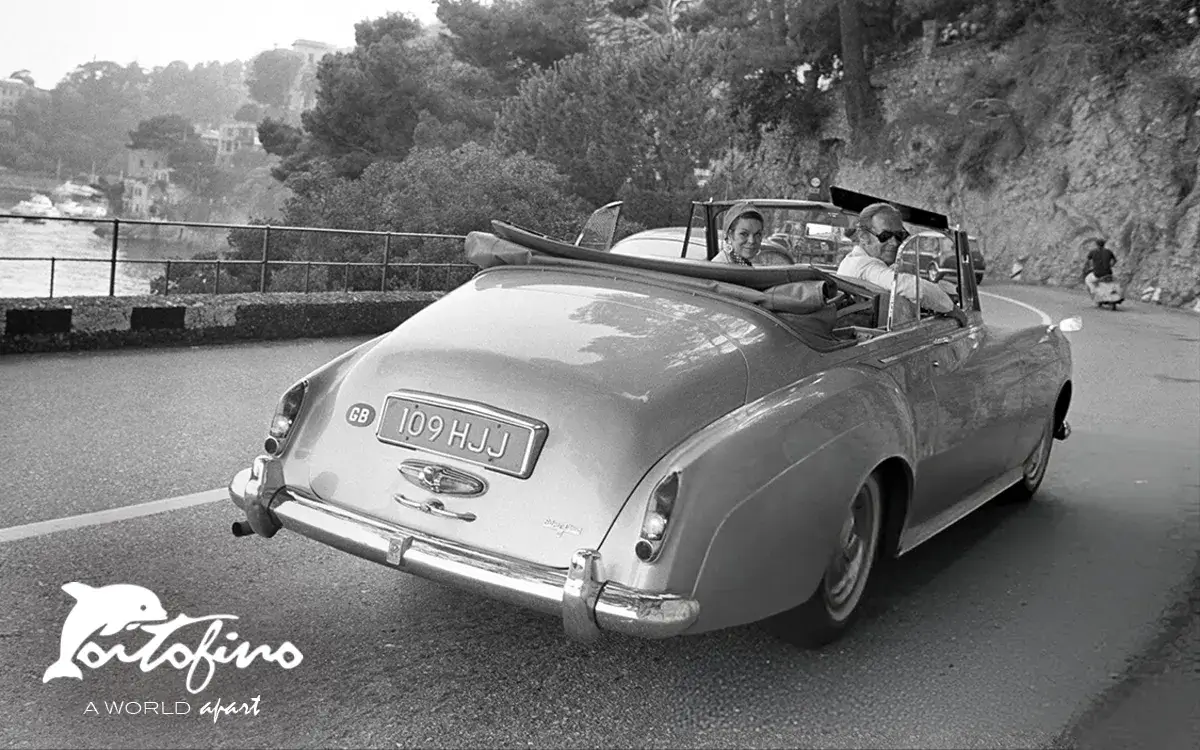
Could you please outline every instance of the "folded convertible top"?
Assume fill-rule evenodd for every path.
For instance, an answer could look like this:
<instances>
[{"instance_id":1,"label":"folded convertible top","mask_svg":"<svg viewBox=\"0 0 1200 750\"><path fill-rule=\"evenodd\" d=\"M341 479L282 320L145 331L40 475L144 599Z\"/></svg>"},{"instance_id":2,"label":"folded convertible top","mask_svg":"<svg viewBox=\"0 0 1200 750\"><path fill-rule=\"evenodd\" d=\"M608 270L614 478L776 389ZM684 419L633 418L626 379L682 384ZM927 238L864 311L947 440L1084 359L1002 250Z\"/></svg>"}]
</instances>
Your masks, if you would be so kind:
<instances>
[{"instance_id":1,"label":"folded convertible top","mask_svg":"<svg viewBox=\"0 0 1200 750\"><path fill-rule=\"evenodd\" d=\"M832 277L819 269L806 267L748 269L702 261L672 260L615 255L602 251L591 250L545 238L549 242L562 248L561 254L543 252L491 233L470 232L465 242L468 261L483 268L502 266L540 265L589 269L610 269L614 266L624 267L636 274L645 274L747 302L777 312L807 314L823 308L839 291ZM706 275L709 270L736 280L723 280ZM745 279L764 286L759 288L747 283ZM740 274L719 273L736 269ZM652 263L630 263L648 260Z\"/></svg>"},{"instance_id":2,"label":"folded convertible top","mask_svg":"<svg viewBox=\"0 0 1200 750\"><path fill-rule=\"evenodd\" d=\"M466 248L468 261L483 268L499 265L524 265L532 263L540 256L660 272L679 277L708 280L761 290L795 282L816 281L833 281L826 272L811 266L783 266L749 267L703 261L623 255L576 246L521 227L495 220L491 223L496 234L473 232L467 237ZM503 243L489 242L487 236L507 241Z\"/></svg>"}]
</instances>

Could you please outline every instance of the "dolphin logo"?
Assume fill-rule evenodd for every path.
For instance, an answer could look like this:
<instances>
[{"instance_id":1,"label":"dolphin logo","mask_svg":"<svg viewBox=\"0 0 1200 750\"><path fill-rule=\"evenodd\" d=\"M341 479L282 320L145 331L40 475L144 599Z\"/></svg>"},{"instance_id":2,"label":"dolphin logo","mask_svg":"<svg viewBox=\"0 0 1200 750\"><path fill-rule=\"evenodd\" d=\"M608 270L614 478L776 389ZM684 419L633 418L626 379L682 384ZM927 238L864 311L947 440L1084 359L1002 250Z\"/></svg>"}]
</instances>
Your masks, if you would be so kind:
<instances>
[{"instance_id":1,"label":"dolphin logo","mask_svg":"<svg viewBox=\"0 0 1200 750\"><path fill-rule=\"evenodd\" d=\"M127 627L131 629L144 622L165 621L167 616L156 594L141 586L126 584L114 584L97 588L78 582L67 582L61 589L75 598L77 602L65 620L61 633L59 658L47 668L43 676L43 683L59 677L82 679L82 672L72 660L84 642L98 630L105 636L112 635Z\"/></svg>"}]
</instances>

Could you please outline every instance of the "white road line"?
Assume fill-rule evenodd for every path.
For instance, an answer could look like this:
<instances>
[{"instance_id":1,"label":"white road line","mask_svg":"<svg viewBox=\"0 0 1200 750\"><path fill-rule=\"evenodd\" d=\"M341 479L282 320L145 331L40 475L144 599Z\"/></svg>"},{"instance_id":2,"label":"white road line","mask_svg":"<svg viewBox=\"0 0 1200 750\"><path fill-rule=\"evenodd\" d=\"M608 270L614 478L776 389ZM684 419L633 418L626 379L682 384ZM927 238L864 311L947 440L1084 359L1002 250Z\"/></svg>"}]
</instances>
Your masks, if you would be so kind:
<instances>
[{"instance_id":1,"label":"white road line","mask_svg":"<svg viewBox=\"0 0 1200 750\"><path fill-rule=\"evenodd\" d=\"M1004 296L980 290L979 294L1010 303L1019 306L1039 315L1044 325L1051 325L1053 322L1052 318L1045 312L1033 306L1021 301Z\"/></svg>"},{"instance_id":2,"label":"white road line","mask_svg":"<svg viewBox=\"0 0 1200 750\"><path fill-rule=\"evenodd\" d=\"M0 529L0 543L40 536L60 531L116 522L214 502L228 498L227 488L218 488L192 494L78 515L42 521Z\"/></svg>"}]
</instances>

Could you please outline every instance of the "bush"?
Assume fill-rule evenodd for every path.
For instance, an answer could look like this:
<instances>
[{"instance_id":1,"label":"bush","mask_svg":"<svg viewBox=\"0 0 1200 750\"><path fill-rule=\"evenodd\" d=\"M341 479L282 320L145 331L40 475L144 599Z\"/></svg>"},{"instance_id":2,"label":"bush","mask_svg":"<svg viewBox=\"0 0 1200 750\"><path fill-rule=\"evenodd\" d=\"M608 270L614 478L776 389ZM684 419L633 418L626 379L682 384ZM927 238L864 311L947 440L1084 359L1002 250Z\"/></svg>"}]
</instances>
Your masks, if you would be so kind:
<instances>
[{"instance_id":1,"label":"bush","mask_svg":"<svg viewBox=\"0 0 1200 750\"><path fill-rule=\"evenodd\" d=\"M382 161L371 164L358 179L339 178L328 174L314 176L302 195L291 198L285 208L283 224L291 226L401 233L463 235L475 230L490 231L492 219L499 219L572 241L589 213L589 207L569 192L566 178L548 164L524 154L504 155L492 148L470 143L453 150L440 147L412 150L403 162ZM461 239L305 232L271 229L268 256L271 261L319 262L331 265L270 266L266 291L327 291L380 289L381 273L379 266L348 266L344 263L383 263L386 246L389 263L464 263ZM462 281L444 269L398 268L389 269L388 289L429 289ZM227 237L231 250L223 258L254 261L262 259L264 230L232 229ZM260 265L230 265L221 267L221 292L259 289ZM171 291L213 291L214 282L211 264L173 271ZM160 277L154 289L161 294L164 284Z\"/></svg>"},{"instance_id":2,"label":"bush","mask_svg":"<svg viewBox=\"0 0 1200 750\"><path fill-rule=\"evenodd\" d=\"M1057 0L1057 11L1062 21L1088 36L1093 43L1106 49L1105 59L1111 67L1121 67L1163 51L1184 46L1197 36L1200 26L1188 24L1189 12L1196 4L1195 0L1091 0L1084 4L1076 0Z\"/></svg>"}]
</instances>

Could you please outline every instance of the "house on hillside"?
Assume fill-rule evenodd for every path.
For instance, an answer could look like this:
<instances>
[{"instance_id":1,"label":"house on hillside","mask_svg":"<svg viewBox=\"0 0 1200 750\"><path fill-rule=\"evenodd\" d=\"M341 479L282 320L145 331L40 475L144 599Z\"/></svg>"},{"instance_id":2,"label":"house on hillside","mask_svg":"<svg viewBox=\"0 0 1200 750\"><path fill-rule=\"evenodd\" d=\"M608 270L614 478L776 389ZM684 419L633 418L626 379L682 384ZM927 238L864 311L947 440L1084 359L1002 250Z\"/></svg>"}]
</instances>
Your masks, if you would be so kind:
<instances>
[{"instance_id":1,"label":"house on hillside","mask_svg":"<svg viewBox=\"0 0 1200 750\"><path fill-rule=\"evenodd\" d=\"M218 129L218 134L216 164L220 165L229 163L232 159L234 154L244 151L261 151L262 147L257 134L257 125L247 122L236 121L221 124Z\"/></svg>"},{"instance_id":2,"label":"house on hillside","mask_svg":"<svg viewBox=\"0 0 1200 750\"><path fill-rule=\"evenodd\" d=\"M218 127L205 127L199 129L199 137L203 143L212 147L214 151L219 151L220 137L220 133Z\"/></svg>"},{"instance_id":3,"label":"house on hillside","mask_svg":"<svg viewBox=\"0 0 1200 750\"><path fill-rule=\"evenodd\" d=\"M159 150L130 148L126 155L126 167L122 174L122 212L124 216L132 218L146 218L153 214L154 203L165 195L165 185L169 183L170 173L167 153Z\"/></svg>"},{"instance_id":4,"label":"house on hillside","mask_svg":"<svg viewBox=\"0 0 1200 750\"><path fill-rule=\"evenodd\" d=\"M289 110L296 113L312 108L316 101L316 70L321 59L332 53L344 51L328 43L297 38L292 45L293 52L300 56L302 63L290 89Z\"/></svg>"}]
</instances>

